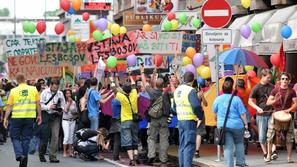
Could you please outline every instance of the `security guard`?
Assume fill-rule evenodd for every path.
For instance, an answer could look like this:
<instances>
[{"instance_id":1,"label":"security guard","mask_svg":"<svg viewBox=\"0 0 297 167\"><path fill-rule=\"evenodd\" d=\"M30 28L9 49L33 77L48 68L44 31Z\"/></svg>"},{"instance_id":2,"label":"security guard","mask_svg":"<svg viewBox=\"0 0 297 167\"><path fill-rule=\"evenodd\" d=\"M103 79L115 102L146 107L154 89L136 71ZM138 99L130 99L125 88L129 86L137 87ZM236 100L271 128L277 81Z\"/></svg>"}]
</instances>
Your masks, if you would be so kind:
<instances>
[{"instance_id":1,"label":"security guard","mask_svg":"<svg viewBox=\"0 0 297 167\"><path fill-rule=\"evenodd\" d=\"M184 75L184 80L185 84L180 85L174 92L174 103L177 115L178 120L179 134L179 139L180 143L179 148L179 167L188 167L192 166L192 162L196 147L196 137L197 121L202 119L203 115L202 116L203 112L201 108L199 99L195 90L192 86L194 79L194 75L190 72L186 72Z\"/></svg>"},{"instance_id":2,"label":"security guard","mask_svg":"<svg viewBox=\"0 0 297 167\"><path fill-rule=\"evenodd\" d=\"M11 113L10 127L10 131L11 139L13 144L16 160L20 162L18 167L27 167L28 155L30 140L32 136L33 126L36 116L36 110L38 114L36 120L39 126L42 120L41 118L41 114L40 99L39 94L36 88L32 86L30 86L25 83L25 79L24 75L19 74L16 78L19 85L18 87L12 89L9 96L7 104L7 110L5 114L4 123L5 128L9 127L8 126L8 119Z\"/></svg>"}]
</instances>

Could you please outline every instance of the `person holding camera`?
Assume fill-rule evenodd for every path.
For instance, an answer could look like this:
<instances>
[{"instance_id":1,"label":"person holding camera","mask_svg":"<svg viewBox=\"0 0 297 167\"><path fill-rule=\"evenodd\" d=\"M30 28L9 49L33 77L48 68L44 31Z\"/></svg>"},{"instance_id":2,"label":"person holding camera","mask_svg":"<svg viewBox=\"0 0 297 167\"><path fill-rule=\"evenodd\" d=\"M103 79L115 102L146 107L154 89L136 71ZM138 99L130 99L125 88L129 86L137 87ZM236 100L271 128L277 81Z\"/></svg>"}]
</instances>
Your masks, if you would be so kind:
<instances>
[{"instance_id":1,"label":"person holding camera","mask_svg":"<svg viewBox=\"0 0 297 167\"><path fill-rule=\"evenodd\" d=\"M62 113L65 111L66 105L65 99L63 94L59 89L59 87L60 83L58 79L52 79L51 81L50 88L45 89L41 94L41 98L40 100L41 104L43 123L42 121L40 136L39 156L40 162L46 162L45 155L50 135L51 133L50 146L50 150L49 159L51 163L58 163L60 162L56 157L58 149L58 143L60 127Z\"/></svg>"}]
</instances>

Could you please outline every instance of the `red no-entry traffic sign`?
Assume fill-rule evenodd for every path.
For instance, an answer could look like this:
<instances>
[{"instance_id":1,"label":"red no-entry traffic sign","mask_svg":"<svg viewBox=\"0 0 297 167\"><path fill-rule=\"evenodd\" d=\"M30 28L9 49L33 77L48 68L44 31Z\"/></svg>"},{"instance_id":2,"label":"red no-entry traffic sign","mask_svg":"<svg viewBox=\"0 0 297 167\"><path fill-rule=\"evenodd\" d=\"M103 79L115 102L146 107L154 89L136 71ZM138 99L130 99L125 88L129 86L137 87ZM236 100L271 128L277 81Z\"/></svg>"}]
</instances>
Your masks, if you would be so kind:
<instances>
[{"instance_id":1,"label":"red no-entry traffic sign","mask_svg":"<svg viewBox=\"0 0 297 167\"><path fill-rule=\"evenodd\" d=\"M225 0L207 0L202 7L201 12L202 18L205 24L213 28L221 28L227 25L230 21L232 16L232 12L231 7L227 1Z\"/></svg>"}]
</instances>

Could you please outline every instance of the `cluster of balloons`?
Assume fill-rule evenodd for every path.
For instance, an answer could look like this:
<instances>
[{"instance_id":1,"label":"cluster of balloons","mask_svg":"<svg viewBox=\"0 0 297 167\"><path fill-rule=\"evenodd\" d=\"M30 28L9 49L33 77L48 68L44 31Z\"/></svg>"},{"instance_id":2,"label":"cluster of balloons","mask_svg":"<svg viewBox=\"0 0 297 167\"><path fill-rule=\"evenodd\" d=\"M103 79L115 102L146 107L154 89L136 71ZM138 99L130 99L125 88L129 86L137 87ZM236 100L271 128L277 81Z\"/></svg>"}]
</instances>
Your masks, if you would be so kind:
<instances>
[{"instance_id":1,"label":"cluster of balloons","mask_svg":"<svg viewBox=\"0 0 297 167\"><path fill-rule=\"evenodd\" d=\"M31 33L31 34L35 32L36 28L35 24L33 22L25 21L23 24L23 31L26 33Z\"/></svg>"},{"instance_id":2,"label":"cluster of balloons","mask_svg":"<svg viewBox=\"0 0 297 167\"><path fill-rule=\"evenodd\" d=\"M82 2L80 1L82 0L72 0L70 4L70 1L68 0L61 0L60 5L62 9L70 14L74 14L76 12L74 11L79 11L81 7Z\"/></svg>"},{"instance_id":3,"label":"cluster of balloons","mask_svg":"<svg viewBox=\"0 0 297 167\"><path fill-rule=\"evenodd\" d=\"M115 35L125 34L127 32L127 28L115 23L115 24L110 23L106 18L101 18L98 20L94 21L94 25L97 29L92 33L93 39L97 41L101 41L112 37L112 35L117 36Z\"/></svg>"},{"instance_id":4,"label":"cluster of balloons","mask_svg":"<svg viewBox=\"0 0 297 167\"><path fill-rule=\"evenodd\" d=\"M81 38L80 37L76 37L75 35L76 33L74 31L70 30L67 32L68 41L71 42L81 42Z\"/></svg>"},{"instance_id":5,"label":"cluster of balloons","mask_svg":"<svg viewBox=\"0 0 297 167\"><path fill-rule=\"evenodd\" d=\"M252 23L251 27L247 25L245 25L241 26L240 31L241 36L242 36L246 39L248 39L251 34L252 31L256 33L260 32L262 28L261 24L258 22L256 21Z\"/></svg>"},{"instance_id":6,"label":"cluster of balloons","mask_svg":"<svg viewBox=\"0 0 297 167\"><path fill-rule=\"evenodd\" d=\"M177 18L176 15L176 14L171 12L167 14L167 20L163 25L164 30L166 31L177 30L180 24L182 25L186 25L188 21L188 16L184 13L179 14ZM197 18L194 18L192 21L192 25L196 28L200 27L201 23L201 20Z\"/></svg>"}]
</instances>

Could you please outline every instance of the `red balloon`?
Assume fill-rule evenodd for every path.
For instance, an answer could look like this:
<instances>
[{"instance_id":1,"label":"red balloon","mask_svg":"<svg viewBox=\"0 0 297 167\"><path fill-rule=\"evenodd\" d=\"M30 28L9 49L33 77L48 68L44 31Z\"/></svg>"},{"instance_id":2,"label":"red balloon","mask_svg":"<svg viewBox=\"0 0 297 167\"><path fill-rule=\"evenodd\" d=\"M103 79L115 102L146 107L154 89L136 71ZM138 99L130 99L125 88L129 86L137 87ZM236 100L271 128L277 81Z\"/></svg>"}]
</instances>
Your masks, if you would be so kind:
<instances>
[{"instance_id":1,"label":"red balloon","mask_svg":"<svg viewBox=\"0 0 297 167\"><path fill-rule=\"evenodd\" d=\"M83 18L84 21L88 21L90 16L88 12L85 12L82 14Z\"/></svg>"},{"instance_id":2,"label":"red balloon","mask_svg":"<svg viewBox=\"0 0 297 167\"><path fill-rule=\"evenodd\" d=\"M160 55L155 55L154 58L154 62L156 66L156 67L160 67L162 65L163 61L163 57Z\"/></svg>"},{"instance_id":3,"label":"red balloon","mask_svg":"<svg viewBox=\"0 0 297 167\"><path fill-rule=\"evenodd\" d=\"M176 18L176 17L175 13L171 13L171 12L167 14L167 19L170 21Z\"/></svg>"},{"instance_id":4,"label":"red balloon","mask_svg":"<svg viewBox=\"0 0 297 167\"><path fill-rule=\"evenodd\" d=\"M69 0L62 0L60 4L61 8L65 11L67 12L70 8L70 4Z\"/></svg>"},{"instance_id":5,"label":"red balloon","mask_svg":"<svg viewBox=\"0 0 297 167\"><path fill-rule=\"evenodd\" d=\"M256 72L252 70L251 70L247 72L247 75L252 78L256 77Z\"/></svg>"},{"instance_id":6,"label":"red balloon","mask_svg":"<svg viewBox=\"0 0 297 167\"><path fill-rule=\"evenodd\" d=\"M277 67L281 66L280 65L280 61L281 62L279 54L273 54L270 56L270 60L271 64Z\"/></svg>"},{"instance_id":7,"label":"red balloon","mask_svg":"<svg viewBox=\"0 0 297 167\"><path fill-rule=\"evenodd\" d=\"M44 33L46 30L46 23L43 21L39 21L36 26L36 28L39 33L40 34Z\"/></svg>"},{"instance_id":8,"label":"red balloon","mask_svg":"<svg viewBox=\"0 0 297 167\"><path fill-rule=\"evenodd\" d=\"M57 23L55 26L55 31L57 35L59 35L64 32L64 24L62 23Z\"/></svg>"}]
</instances>

